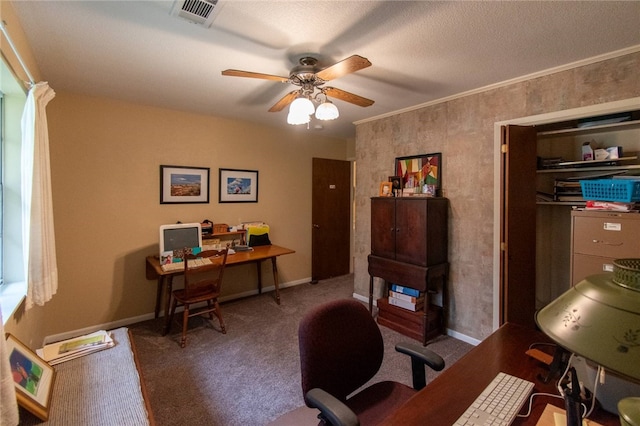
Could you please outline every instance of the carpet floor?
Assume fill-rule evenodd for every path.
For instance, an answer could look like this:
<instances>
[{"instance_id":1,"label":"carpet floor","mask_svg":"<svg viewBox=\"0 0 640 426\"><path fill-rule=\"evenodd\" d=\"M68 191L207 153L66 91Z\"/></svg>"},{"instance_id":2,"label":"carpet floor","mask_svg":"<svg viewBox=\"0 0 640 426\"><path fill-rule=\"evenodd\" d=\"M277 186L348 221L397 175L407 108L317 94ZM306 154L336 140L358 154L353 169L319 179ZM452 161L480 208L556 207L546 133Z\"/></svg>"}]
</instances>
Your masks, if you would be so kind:
<instances>
[{"instance_id":1,"label":"carpet floor","mask_svg":"<svg viewBox=\"0 0 640 426\"><path fill-rule=\"evenodd\" d=\"M190 319L186 348L180 348L180 325L176 321L167 337L161 335L163 318L151 320L129 326L133 336L152 411L158 426L201 424L226 426L251 425L261 426L289 411L304 405L300 385L297 330L300 319L312 306L335 299L353 297L353 274L322 281L315 285L304 284L281 290L281 306L276 303L272 292L222 304L222 311L228 334L222 334L216 318L213 322L197 317ZM381 327L385 345L385 357L379 373L372 381L393 380L411 385L410 359L394 351L396 342L411 340L385 327ZM429 347L443 357L447 366L451 365L473 346L448 336L441 336L429 342ZM438 373L428 370L428 380L433 379Z\"/></svg>"}]
</instances>

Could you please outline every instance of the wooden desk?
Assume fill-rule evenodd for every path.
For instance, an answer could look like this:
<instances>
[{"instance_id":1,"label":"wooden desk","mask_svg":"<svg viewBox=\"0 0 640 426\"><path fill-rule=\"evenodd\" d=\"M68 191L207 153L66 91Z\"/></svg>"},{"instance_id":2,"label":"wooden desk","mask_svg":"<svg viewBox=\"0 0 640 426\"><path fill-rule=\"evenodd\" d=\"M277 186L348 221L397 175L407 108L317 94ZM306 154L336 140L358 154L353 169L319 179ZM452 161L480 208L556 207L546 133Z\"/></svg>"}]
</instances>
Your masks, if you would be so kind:
<instances>
[{"instance_id":1,"label":"wooden desk","mask_svg":"<svg viewBox=\"0 0 640 426\"><path fill-rule=\"evenodd\" d=\"M261 261L271 259L274 279L276 303L280 304L279 286L276 259L278 256L295 253L293 250L275 245L253 247L253 251L237 252L227 257L226 267L251 263L256 263L258 276L258 292L262 293ZM166 293L164 311L165 317L168 317L170 295L172 291L172 281L174 276L184 274L183 270L173 271L165 271L162 269L157 255L153 255L146 258L146 277L149 281L157 279L157 290L155 310L155 317L158 318L162 298L163 288L166 288Z\"/></svg>"},{"instance_id":2,"label":"wooden desk","mask_svg":"<svg viewBox=\"0 0 640 426\"><path fill-rule=\"evenodd\" d=\"M537 378L538 374L545 375L548 370L545 365L526 355L525 352L532 343L549 342L551 340L542 333L514 324L505 324L454 364L448 368L385 420L384 425L452 425L473 402L482 391L500 371L532 381L535 385L533 392L547 392L558 394L553 380L547 385ZM531 415L526 418L517 418L512 425L535 425L548 402L564 409L564 400L543 396L535 396ZM618 417L597 408L589 418L604 425L619 425Z\"/></svg>"}]
</instances>

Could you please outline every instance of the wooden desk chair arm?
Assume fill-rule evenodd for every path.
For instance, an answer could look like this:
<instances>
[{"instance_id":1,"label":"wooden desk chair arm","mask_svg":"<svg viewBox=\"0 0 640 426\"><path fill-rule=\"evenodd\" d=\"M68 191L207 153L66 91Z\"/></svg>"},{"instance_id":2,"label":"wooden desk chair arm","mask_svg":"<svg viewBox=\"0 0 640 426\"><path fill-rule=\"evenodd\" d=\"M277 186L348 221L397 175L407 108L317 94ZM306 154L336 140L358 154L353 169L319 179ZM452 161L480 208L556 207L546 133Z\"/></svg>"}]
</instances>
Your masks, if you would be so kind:
<instances>
[{"instance_id":1,"label":"wooden desk chair arm","mask_svg":"<svg viewBox=\"0 0 640 426\"><path fill-rule=\"evenodd\" d=\"M359 421L355 413L341 401L325 391L319 388L313 388L307 392L305 398L308 406L321 410L318 416L325 424L333 426L360 426Z\"/></svg>"},{"instance_id":2,"label":"wooden desk chair arm","mask_svg":"<svg viewBox=\"0 0 640 426\"><path fill-rule=\"evenodd\" d=\"M414 389L420 390L426 386L426 375L424 367L425 365L436 371L440 371L445 367L445 363L442 357L430 350L420 345L407 342L400 342L395 347L396 351L410 356L412 364L412 376Z\"/></svg>"}]
</instances>

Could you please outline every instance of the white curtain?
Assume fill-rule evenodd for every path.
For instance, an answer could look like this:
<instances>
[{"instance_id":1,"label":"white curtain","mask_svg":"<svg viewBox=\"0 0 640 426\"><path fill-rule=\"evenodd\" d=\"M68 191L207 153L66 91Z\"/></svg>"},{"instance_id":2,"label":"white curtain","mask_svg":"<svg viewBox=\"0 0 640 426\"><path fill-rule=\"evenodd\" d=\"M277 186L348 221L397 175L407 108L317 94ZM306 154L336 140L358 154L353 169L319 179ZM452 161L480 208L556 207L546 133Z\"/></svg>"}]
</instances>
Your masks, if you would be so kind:
<instances>
[{"instance_id":1,"label":"white curtain","mask_svg":"<svg viewBox=\"0 0 640 426\"><path fill-rule=\"evenodd\" d=\"M33 304L42 305L56 293L58 284L58 275L56 257L50 172L49 143L46 110L47 104L56 94L45 81L32 86L28 94L22 118L22 185L23 257L25 264L25 280L27 280L27 289L26 308L29 309Z\"/></svg>"}]
</instances>

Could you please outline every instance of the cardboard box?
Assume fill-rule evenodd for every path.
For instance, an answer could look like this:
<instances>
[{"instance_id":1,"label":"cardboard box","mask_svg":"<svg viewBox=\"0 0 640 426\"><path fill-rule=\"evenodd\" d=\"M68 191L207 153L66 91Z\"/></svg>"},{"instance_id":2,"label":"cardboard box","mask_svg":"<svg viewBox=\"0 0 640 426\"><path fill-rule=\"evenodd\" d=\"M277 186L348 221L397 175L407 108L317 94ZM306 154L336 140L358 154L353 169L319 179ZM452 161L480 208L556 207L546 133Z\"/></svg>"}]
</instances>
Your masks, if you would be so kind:
<instances>
[{"instance_id":1,"label":"cardboard box","mask_svg":"<svg viewBox=\"0 0 640 426\"><path fill-rule=\"evenodd\" d=\"M598 149L594 150L594 159L597 160L604 160L608 159L609 153L604 149Z\"/></svg>"},{"instance_id":2,"label":"cardboard box","mask_svg":"<svg viewBox=\"0 0 640 426\"><path fill-rule=\"evenodd\" d=\"M608 159L615 159L622 158L623 154L622 147L618 146L614 146L616 147L610 147L606 149L606 150L608 154Z\"/></svg>"}]
</instances>

